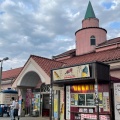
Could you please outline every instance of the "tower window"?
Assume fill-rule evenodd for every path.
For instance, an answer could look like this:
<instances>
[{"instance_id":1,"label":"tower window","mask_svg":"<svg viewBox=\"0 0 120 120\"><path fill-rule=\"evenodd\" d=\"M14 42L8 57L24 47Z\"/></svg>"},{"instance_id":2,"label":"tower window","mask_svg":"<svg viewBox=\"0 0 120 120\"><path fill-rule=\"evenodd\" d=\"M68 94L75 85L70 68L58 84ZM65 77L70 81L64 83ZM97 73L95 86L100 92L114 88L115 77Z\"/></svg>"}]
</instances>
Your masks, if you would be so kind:
<instances>
[{"instance_id":1,"label":"tower window","mask_svg":"<svg viewBox=\"0 0 120 120\"><path fill-rule=\"evenodd\" d=\"M92 45L96 45L96 41L95 36L91 36L90 39L90 44Z\"/></svg>"}]
</instances>

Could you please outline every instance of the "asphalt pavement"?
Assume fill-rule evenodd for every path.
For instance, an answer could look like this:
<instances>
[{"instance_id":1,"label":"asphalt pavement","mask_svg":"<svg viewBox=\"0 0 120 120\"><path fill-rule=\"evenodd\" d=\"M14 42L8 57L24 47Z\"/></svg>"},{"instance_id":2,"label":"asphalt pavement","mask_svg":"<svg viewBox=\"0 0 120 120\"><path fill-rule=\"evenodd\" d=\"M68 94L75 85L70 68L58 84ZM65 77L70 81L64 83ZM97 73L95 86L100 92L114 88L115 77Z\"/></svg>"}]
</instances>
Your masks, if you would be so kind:
<instances>
[{"instance_id":1,"label":"asphalt pavement","mask_svg":"<svg viewBox=\"0 0 120 120\"><path fill-rule=\"evenodd\" d=\"M20 120L49 120L49 117L21 117ZM10 117L9 117L3 116L5 117L0 117L0 120L11 120ZM18 120L17 117L16 120Z\"/></svg>"}]
</instances>

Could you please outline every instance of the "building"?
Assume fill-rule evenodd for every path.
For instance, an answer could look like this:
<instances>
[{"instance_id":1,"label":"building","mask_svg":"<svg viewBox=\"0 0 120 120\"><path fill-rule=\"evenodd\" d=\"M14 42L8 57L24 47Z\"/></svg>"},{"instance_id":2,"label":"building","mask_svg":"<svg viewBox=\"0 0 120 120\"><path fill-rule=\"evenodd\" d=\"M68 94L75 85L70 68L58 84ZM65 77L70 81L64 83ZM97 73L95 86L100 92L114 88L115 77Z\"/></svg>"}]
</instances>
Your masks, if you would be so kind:
<instances>
[{"instance_id":1,"label":"building","mask_svg":"<svg viewBox=\"0 0 120 120\"><path fill-rule=\"evenodd\" d=\"M11 88L14 81L19 74L22 69L22 67L20 68L18 68L5 71L2 73L2 78L1 85L2 83L1 89L4 90L8 88Z\"/></svg>"},{"instance_id":2,"label":"building","mask_svg":"<svg viewBox=\"0 0 120 120\"><path fill-rule=\"evenodd\" d=\"M120 79L120 37L108 40L107 41L106 34L107 36L107 31L99 26L99 20L95 15L91 2L89 2L85 16L82 22L82 28L78 30L75 32L76 40L75 39L76 45L76 49L73 49L53 57L52 59L44 58L39 56L31 55L30 57L25 64L14 81L13 85L12 83L12 88L17 89L19 92L19 99L24 101L26 106L24 106L26 110L26 115L27 113L29 114L32 109L32 101L39 101L33 105L37 108L40 112L40 116L49 116L49 104L50 90L51 70L51 69L55 69L63 67L75 66L77 65L89 63L96 61L102 62L109 65L110 67L110 76L115 79ZM54 90L57 90L61 92L59 93L60 99L60 108L58 109L62 110L64 101L64 94L65 94L63 85L62 87L54 86ZM62 111L61 120L65 117ZM12 70L8 71L9 72Z\"/></svg>"},{"instance_id":3,"label":"building","mask_svg":"<svg viewBox=\"0 0 120 120\"><path fill-rule=\"evenodd\" d=\"M61 109L56 110L54 107L53 111L54 117L57 118L69 120L86 119L98 119L102 120L104 119L109 120L113 120L114 118L114 108L116 109L117 108L113 105L114 97L111 98L111 96L115 96L109 91L111 90L113 91L110 84L111 82L106 83L105 81L109 79L110 82L112 80L106 77L103 75L107 75L108 71L106 72L105 73L105 68L97 73L99 77L100 76L104 76L104 79L101 83L97 81L98 82L98 86L96 88L96 79L92 80L90 80L93 73L92 67L90 67L94 62L95 61L99 61L108 64L110 67L110 76L120 78L120 38L116 38L109 40L108 41L106 37L107 31L103 28L99 27L99 20L95 15L94 11L92 7L91 2L89 2L85 16L82 22L82 28L78 30L75 32L76 40L76 49L71 50L61 54L57 56L53 56L53 59L57 60L57 61L66 63L63 68L53 69L52 76L53 81L52 82L54 91L60 91L63 95L56 94L54 98L54 104L58 105L58 107L62 108L62 103L65 105L63 115L61 113L59 117L59 114ZM92 97L94 92L95 92L95 95L99 96L99 112L98 109L94 104L95 104L94 97ZM76 76L82 72L86 68L87 73L85 78L81 75L82 76L76 77ZM119 117L118 112L117 110L117 116L115 116L116 120L120 119L120 115ZM62 100L58 101L57 98L62 98ZM87 71L91 72L88 78L87 74L90 73ZM99 69L99 67L94 71L98 71L101 67ZM98 90L97 93L95 91ZM100 104L101 101L101 106Z\"/></svg>"}]
</instances>

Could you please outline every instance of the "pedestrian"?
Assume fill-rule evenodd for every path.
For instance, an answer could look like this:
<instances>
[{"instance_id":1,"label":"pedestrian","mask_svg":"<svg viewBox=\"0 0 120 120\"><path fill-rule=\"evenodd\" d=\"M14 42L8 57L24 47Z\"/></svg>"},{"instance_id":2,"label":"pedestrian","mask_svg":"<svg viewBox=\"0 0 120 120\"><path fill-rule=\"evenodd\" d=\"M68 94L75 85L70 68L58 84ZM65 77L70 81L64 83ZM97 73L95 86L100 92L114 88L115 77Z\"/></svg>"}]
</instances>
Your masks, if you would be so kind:
<instances>
[{"instance_id":1,"label":"pedestrian","mask_svg":"<svg viewBox=\"0 0 120 120\"><path fill-rule=\"evenodd\" d=\"M14 113L14 120L17 115L18 119L19 120L18 112L19 108L19 104L17 98L15 102Z\"/></svg>"},{"instance_id":2,"label":"pedestrian","mask_svg":"<svg viewBox=\"0 0 120 120\"><path fill-rule=\"evenodd\" d=\"M14 117L14 112L15 104L15 100L13 96L12 99L12 104L10 106L10 116L11 120L15 120Z\"/></svg>"}]
</instances>

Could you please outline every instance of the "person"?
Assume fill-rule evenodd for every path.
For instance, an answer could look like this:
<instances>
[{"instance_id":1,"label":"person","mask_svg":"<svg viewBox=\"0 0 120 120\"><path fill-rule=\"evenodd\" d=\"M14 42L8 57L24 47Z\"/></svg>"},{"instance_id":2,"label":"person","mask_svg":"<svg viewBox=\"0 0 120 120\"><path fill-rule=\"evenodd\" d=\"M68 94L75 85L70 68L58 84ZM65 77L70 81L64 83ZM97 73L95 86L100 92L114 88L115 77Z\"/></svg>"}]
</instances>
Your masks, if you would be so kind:
<instances>
[{"instance_id":1,"label":"person","mask_svg":"<svg viewBox=\"0 0 120 120\"><path fill-rule=\"evenodd\" d=\"M15 100L13 96L12 99L12 104L10 106L10 114L11 120L15 120L14 117L14 112L15 104Z\"/></svg>"},{"instance_id":2,"label":"person","mask_svg":"<svg viewBox=\"0 0 120 120\"><path fill-rule=\"evenodd\" d=\"M18 119L19 120L18 112L19 108L19 104L17 100L17 98L15 102L14 113L14 120L17 115Z\"/></svg>"}]
</instances>

